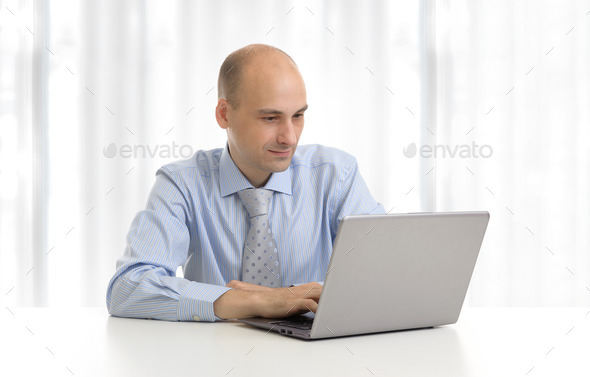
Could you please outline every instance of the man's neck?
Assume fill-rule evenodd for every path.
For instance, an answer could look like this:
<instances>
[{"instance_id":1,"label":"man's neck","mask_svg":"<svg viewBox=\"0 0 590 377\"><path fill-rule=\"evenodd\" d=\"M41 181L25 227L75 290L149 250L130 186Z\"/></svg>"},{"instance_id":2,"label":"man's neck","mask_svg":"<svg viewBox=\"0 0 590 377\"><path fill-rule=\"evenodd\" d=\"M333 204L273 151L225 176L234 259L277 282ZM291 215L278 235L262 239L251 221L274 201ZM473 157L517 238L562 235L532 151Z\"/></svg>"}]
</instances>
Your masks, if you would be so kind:
<instances>
[{"instance_id":1,"label":"man's neck","mask_svg":"<svg viewBox=\"0 0 590 377\"><path fill-rule=\"evenodd\" d=\"M229 144L228 145L228 149L229 155L232 160L238 169L242 174L250 183L255 188L259 188L264 186L269 180L272 174L273 173L269 173L265 176L257 177L254 176L257 174L250 174L245 171L240 166L233 157L231 151Z\"/></svg>"}]
</instances>

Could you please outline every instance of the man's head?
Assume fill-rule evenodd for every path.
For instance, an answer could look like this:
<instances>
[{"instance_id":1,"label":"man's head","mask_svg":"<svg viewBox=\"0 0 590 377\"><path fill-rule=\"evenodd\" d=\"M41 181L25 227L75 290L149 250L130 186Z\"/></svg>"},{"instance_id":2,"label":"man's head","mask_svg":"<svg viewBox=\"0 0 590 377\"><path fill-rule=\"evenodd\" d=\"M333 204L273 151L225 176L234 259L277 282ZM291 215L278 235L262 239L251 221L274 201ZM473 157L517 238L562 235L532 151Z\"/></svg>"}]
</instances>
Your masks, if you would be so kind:
<instances>
[{"instance_id":1,"label":"man's head","mask_svg":"<svg viewBox=\"0 0 590 377\"><path fill-rule=\"evenodd\" d=\"M219 98L216 110L216 117L219 124L227 132L229 149L233 160L244 175L256 188L264 185L272 173L283 171L288 168L298 143L304 124L303 114L307 108L305 84L294 61L284 52L272 46L255 44L247 46L230 54L221 66L218 83Z\"/></svg>"}]
</instances>

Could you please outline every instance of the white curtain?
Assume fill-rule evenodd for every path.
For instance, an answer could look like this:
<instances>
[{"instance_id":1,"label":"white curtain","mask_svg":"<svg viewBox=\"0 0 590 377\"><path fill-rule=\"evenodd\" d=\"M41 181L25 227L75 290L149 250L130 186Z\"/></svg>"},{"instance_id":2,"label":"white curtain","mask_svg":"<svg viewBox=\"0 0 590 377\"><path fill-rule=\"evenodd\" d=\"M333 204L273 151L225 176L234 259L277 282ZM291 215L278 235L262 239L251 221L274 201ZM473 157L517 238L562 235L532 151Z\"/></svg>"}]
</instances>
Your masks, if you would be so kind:
<instances>
[{"instance_id":1,"label":"white curtain","mask_svg":"<svg viewBox=\"0 0 590 377\"><path fill-rule=\"evenodd\" d=\"M250 43L267 43L282 48L296 60L306 81L310 107L301 143L322 143L346 150L358 157L362 173L375 197L391 212L412 212L424 210L490 210L492 218L467 301L473 305L587 305L590 299L588 165L589 93L589 18L581 1L564 4L548 1L541 3L430 1L415 2L389 1L218 1L4 1L0 10L0 294L3 305L103 306L106 287L125 245L125 236L134 214L144 206L158 166L190 155L193 151L224 146L225 136L214 120L218 67L229 52ZM494 149L488 158L449 156L454 147L474 143ZM431 146L439 155L427 154Z\"/></svg>"},{"instance_id":2,"label":"white curtain","mask_svg":"<svg viewBox=\"0 0 590 377\"><path fill-rule=\"evenodd\" d=\"M590 304L590 82L590 5L584 1L484 1L444 0L437 3L436 69L437 73L436 144L451 145L477 145L487 156L493 147L492 157L466 158L437 158L436 210L488 209L492 215L489 228L470 292L470 303L484 305L569 306Z\"/></svg>"}]
</instances>

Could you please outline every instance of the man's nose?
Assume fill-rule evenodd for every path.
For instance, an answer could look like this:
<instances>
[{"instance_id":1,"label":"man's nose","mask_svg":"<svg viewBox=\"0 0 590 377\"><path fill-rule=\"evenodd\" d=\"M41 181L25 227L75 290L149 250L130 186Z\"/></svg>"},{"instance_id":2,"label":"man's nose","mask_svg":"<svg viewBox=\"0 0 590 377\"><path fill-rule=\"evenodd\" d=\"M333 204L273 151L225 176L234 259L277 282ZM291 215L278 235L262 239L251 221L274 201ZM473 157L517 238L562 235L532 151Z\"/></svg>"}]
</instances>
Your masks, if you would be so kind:
<instances>
[{"instance_id":1,"label":"man's nose","mask_svg":"<svg viewBox=\"0 0 590 377\"><path fill-rule=\"evenodd\" d=\"M281 124L278 137L278 142L282 144L289 145L295 145L297 142L297 137L294 126L292 120L288 118Z\"/></svg>"}]
</instances>

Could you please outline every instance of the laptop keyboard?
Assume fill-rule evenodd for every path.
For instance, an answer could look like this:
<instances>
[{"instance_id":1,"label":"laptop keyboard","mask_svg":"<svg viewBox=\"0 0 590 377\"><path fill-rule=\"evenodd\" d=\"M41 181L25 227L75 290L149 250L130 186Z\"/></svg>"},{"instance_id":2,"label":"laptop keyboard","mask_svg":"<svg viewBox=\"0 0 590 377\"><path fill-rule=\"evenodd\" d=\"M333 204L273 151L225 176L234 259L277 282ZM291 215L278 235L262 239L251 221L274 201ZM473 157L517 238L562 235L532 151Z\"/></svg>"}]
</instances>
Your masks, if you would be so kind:
<instances>
[{"instance_id":1,"label":"laptop keyboard","mask_svg":"<svg viewBox=\"0 0 590 377\"><path fill-rule=\"evenodd\" d=\"M299 318L294 318L287 320L273 322L274 325L278 325L288 327L304 330L310 330L312 327L313 323L313 319L302 317L297 317Z\"/></svg>"}]
</instances>

